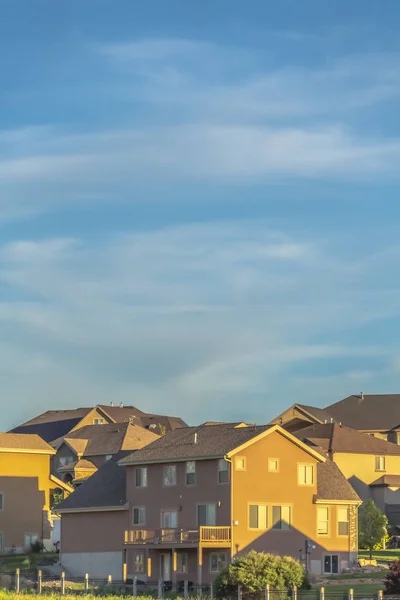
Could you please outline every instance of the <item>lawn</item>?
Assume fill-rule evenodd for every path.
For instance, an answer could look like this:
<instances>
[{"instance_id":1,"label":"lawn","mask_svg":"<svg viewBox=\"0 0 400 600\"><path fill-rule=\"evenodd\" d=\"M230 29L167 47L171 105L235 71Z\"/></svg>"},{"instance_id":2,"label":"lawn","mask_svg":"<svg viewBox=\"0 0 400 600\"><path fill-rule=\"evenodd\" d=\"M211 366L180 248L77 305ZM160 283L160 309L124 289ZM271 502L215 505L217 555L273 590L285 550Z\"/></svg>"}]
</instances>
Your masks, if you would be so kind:
<instances>
[{"instance_id":1,"label":"lawn","mask_svg":"<svg viewBox=\"0 0 400 600\"><path fill-rule=\"evenodd\" d=\"M21 571L27 570L25 561L30 560L32 561L33 565L38 564L49 564L58 560L58 554L45 552L38 554L5 554L0 556L0 573L10 573L14 574L18 567Z\"/></svg>"},{"instance_id":2,"label":"lawn","mask_svg":"<svg viewBox=\"0 0 400 600\"><path fill-rule=\"evenodd\" d=\"M373 559L377 560L378 564L383 564L386 568L389 563L396 559L400 559L400 549L393 549L391 550L383 550L375 551L371 554ZM358 554L359 558L369 559L370 555L368 550L361 550Z\"/></svg>"}]
</instances>

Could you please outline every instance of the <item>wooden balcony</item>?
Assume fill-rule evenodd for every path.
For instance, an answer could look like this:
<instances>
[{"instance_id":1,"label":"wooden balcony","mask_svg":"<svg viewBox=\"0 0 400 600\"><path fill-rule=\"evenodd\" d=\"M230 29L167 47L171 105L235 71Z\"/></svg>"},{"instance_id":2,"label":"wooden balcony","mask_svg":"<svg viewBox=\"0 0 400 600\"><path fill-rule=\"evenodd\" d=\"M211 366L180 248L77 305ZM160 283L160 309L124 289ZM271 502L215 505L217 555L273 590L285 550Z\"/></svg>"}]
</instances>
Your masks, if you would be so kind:
<instances>
[{"instance_id":1,"label":"wooden balcony","mask_svg":"<svg viewBox=\"0 0 400 600\"><path fill-rule=\"evenodd\" d=\"M230 547L231 539L231 528L227 526L222 527L202 526L196 529L182 529L178 528L172 529L137 529L125 531L125 544L130 545L168 545L173 546L177 545L211 547Z\"/></svg>"}]
</instances>

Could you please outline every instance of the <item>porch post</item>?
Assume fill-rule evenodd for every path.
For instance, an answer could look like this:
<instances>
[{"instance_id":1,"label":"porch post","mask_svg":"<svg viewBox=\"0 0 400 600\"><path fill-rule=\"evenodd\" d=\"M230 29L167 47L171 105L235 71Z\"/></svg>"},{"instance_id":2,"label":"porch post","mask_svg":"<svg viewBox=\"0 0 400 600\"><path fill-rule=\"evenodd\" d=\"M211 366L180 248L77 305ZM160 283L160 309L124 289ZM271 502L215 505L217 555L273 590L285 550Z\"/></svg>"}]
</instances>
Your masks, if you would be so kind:
<instances>
[{"instance_id":1,"label":"porch post","mask_svg":"<svg viewBox=\"0 0 400 600\"><path fill-rule=\"evenodd\" d=\"M172 550L172 586L174 591L176 588L176 580L177 560L177 555L176 550L174 547Z\"/></svg>"},{"instance_id":2,"label":"porch post","mask_svg":"<svg viewBox=\"0 0 400 600\"><path fill-rule=\"evenodd\" d=\"M203 554L203 550L201 544L202 543L199 543L198 550L197 571L197 580L198 592L198 596L201 596L202 590L202 574Z\"/></svg>"},{"instance_id":3,"label":"porch post","mask_svg":"<svg viewBox=\"0 0 400 600\"><path fill-rule=\"evenodd\" d=\"M146 560L147 564L146 566L147 580L149 581L151 580L152 570L152 560L150 554L150 549L146 549Z\"/></svg>"},{"instance_id":4,"label":"porch post","mask_svg":"<svg viewBox=\"0 0 400 600\"><path fill-rule=\"evenodd\" d=\"M126 583L127 577L127 567L128 555L128 551L129 550L125 549L123 551L123 560L122 579L123 583Z\"/></svg>"}]
</instances>

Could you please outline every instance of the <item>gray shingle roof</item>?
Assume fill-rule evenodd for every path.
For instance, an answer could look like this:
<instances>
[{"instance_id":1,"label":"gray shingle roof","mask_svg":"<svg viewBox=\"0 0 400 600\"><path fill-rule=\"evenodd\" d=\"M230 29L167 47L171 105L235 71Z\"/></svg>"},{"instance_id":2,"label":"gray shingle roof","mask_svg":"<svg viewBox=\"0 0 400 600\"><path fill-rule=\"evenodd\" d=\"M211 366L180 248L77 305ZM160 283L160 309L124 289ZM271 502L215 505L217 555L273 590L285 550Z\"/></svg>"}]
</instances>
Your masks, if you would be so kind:
<instances>
[{"instance_id":1,"label":"gray shingle roof","mask_svg":"<svg viewBox=\"0 0 400 600\"><path fill-rule=\"evenodd\" d=\"M298 407L308 413L312 416L315 417L316 420L322 422L320 423L325 423L325 421L330 422L333 417L327 410L320 408L312 406L307 405L297 404Z\"/></svg>"},{"instance_id":2,"label":"gray shingle roof","mask_svg":"<svg viewBox=\"0 0 400 600\"><path fill-rule=\"evenodd\" d=\"M374 394L366 395L352 395L325 408L334 417L336 421L358 430L375 431L388 431L400 425L400 394Z\"/></svg>"},{"instance_id":3,"label":"gray shingle roof","mask_svg":"<svg viewBox=\"0 0 400 600\"><path fill-rule=\"evenodd\" d=\"M118 460L123 458L128 453L120 453L107 462L83 484L80 486L57 507L57 511L62 512L65 510L75 510L93 508L97 509L109 507L123 507L126 502L126 470L118 465Z\"/></svg>"},{"instance_id":4,"label":"gray shingle roof","mask_svg":"<svg viewBox=\"0 0 400 600\"><path fill-rule=\"evenodd\" d=\"M21 451L22 450L29 452L29 450L39 452L37 451L50 454L54 454L54 449L38 435L28 434L30 435L13 433L0 433L0 450L13 449Z\"/></svg>"},{"instance_id":5,"label":"gray shingle roof","mask_svg":"<svg viewBox=\"0 0 400 600\"><path fill-rule=\"evenodd\" d=\"M361 501L359 497L339 468L332 460L329 459L325 461L317 464L317 500L323 500Z\"/></svg>"},{"instance_id":6,"label":"gray shingle roof","mask_svg":"<svg viewBox=\"0 0 400 600\"><path fill-rule=\"evenodd\" d=\"M400 455L400 446L341 425L328 423L329 424L316 424L308 427L295 433L296 436L303 441L307 439L316 445L322 447L324 450L336 453L374 454L385 455Z\"/></svg>"},{"instance_id":7,"label":"gray shingle roof","mask_svg":"<svg viewBox=\"0 0 400 600\"><path fill-rule=\"evenodd\" d=\"M188 458L199 458L224 456L225 454L270 428L270 425L259 426L237 427L238 423L225 423L221 424L175 429L151 444L124 459L121 463L126 464L142 462L177 460L184 460Z\"/></svg>"}]
</instances>

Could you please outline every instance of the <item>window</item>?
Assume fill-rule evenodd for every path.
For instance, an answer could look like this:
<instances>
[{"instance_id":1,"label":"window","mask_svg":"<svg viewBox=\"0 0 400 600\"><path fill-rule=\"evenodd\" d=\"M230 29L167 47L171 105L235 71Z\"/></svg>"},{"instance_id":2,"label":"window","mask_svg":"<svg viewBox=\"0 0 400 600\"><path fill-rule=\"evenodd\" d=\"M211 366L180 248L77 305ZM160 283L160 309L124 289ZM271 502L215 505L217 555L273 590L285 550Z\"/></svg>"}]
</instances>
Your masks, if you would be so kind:
<instances>
[{"instance_id":1,"label":"window","mask_svg":"<svg viewBox=\"0 0 400 600\"><path fill-rule=\"evenodd\" d=\"M4 506L4 495L1 491L0 493L0 510L3 510Z\"/></svg>"},{"instance_id":2,"label":"window","mask_svg":"<svg viewBox=\"0 0 400 600\"><path fill-rule=\"evenodd\" d=\"M279 460L277 459L272 458L268 460L268 471L271 472L278 472L279 470Z\"/></svg>"},{"instance_id":3,"label":"window","mask_svg":"<svg viewBox=\"0 0 400 600\"><path fill-rule=\"evenodd\" d=\"M163 512L162 513L162 528L168 529L177 528L177 512L175 511L165 511Z\"/></svg>"},{"instance_id":4,"label":"window","mask_svg":"<svg viewBox=\"0 0 400 600\"><path fill-rule=\"evenodd\" d=\"M216 504L203 504L198 506L198 526L216 526Z\"/></svg>"},{"instance_id":5,"label":"window","mask_svg":"<svg viewBox=\"0 0 400 600\"><path fill-rule=\"evenodd\" d=\"M302 464L298 465L298 483L301 485L313 485L314 483L314 467L315 466L311 465Z\"/></svg>"},{"instance_id":6,"label":"window","mask_svg":"<svg viewBox=\"0 0 400 600\"><path fill-rule=\"evenodd\" d=\"M249 529L268 529L268 506L264 505L249 505Z\"/></svg>"},{"instance_id":7,"label":"window","mask_svg":"<svg viewBox=\"0 0 400 600\"><path fill-rule=\"evenodd\" d=\"M396 437L397 445L400 445L400 432L397 432Z\"/></svg>"},{"instance_id":8,"label":"window","mask_svg":"<svg viewBox=\"0 0 400 600\"><path fill-rule=\"evenodd\" d=\"M226 557L226 553L222 552L212 552L210 555L210 571L213 572L217 573L221 571L225 568L227 560Z\"/></svg>"},{"instance_id":9,"label":"window","mask_svg":"<svg viewBox=\"0 0 400 600\"><path fill-rule=\"evenodd\" d=\"M105 460L107 461L112 459L113 455L111 454L109 454L105 456Z\"/></svg>"},{"instance_id":10,"label":"window","mask_svg":"<svg viewBox=\"0 0 400 600\"><path fill-rule=\"evenodd\" d=\"M165 466L163 470L163 482L164 486L169 486L176 485L176 466L174 465L168 465L170 466Z\"/></svg>"},{"instance_id":11,"label":"window","mask_svg":"<svg viewBox=\"0 0 400 600\"><path fill-rule=\"evenodd\" d=\"M273 529L284 530L291 530L291 506L272 506L272 525Z\"/></svg>"},{"instance_id":12,"label":"window","mask_svg":"<svg viewBox=\"0 0 400 600\"><path fill-rule=\"evenodd\" d=\"M318 507L317 512L317 534L320 536L324 536L328 535L329 531L329 508L325 507Z\"/></svg>"},{"instance_id":13,"label":"window","mask_svg":"<svg viewBox=\"0 0 400 600\"><path fill-rule=\"evenodd\" d=\"M96 425L103 425L104 423L104 419L102 418L97 418L93 419L93 424Z\"/></svg>"},{"instance_id":14,"label":"window","mask_svg":"<svg viewBox=\"0 0 400 600\"><path fill-rule=\"evenodd\" d=\"M134 557L134 572L139 573L143 573L145 570L145 557L143 553L136 553Z\"/></svg>"},{"instance_id":15,"label":"window","mask_svg":"<svg viewBox=\"0 0 400 600\"><path fill-rule=\"evenodd\" d=\"M338 555L325 555L324 560L324 574L337 574L339 571L339 559Z\"/></svg>"},{"instance_id":16,"label":"window","mask_svg":"<svg viewBox=\"0 0 400 600\"><path fill-rule=\"evenodd\" d=\"M195 461L190 461L186 462L186 484L189 485L195 485L196 481L196 465Z\"/></svg>"},{"instance_id":17,"label":"window","mask_svg":"<svg viewBox=\"0 0 400 600\"><path fill-rule=\"evenodd\" d=\"M347 508L338 508L338 535L341 536L348 536L349 534L349 509Z\"/></svg>"},{"instance_id":18,"label":"window","mask_svg":"<svg viewBox=\"0 0 400 600\"><path fill-rule=\"evenodd\" d=\"M4 548L3 538L3 534L4 533L0 532L0 550L3 550Z\"/></svg>"},{"instance_id":19,"label":"window","mask_svg":"<svg viewBox=\"0 0 400 600\"><path fill-rule=\"evenodd\" d=\"M235 469L238 470L245 470L246 468L246 459L243 457L237 457L235 460Z\"/></svg>"},{"instance_id":20,"label":"window","mask_svg":"<svg viewBox=\"0 0 400 600\"><path fill-rule=\"evenodd\" d=\"M65 466L74 462L74 458L71 456L67 456L65 457L60 457L59 460L59 467L61 467Z\"/></svg>"},{"instance_id":21,"label":"window","mask_svg":"<svg viewBox=\"0 0 400 600\"><path fill-rule=\"evenodd\" d=\"M147 468L145 467L143 468L136 468L135 475L135 481L136 487L147 487Z\"/></svg>"},{"instance_id":22,"label":"window","mask_svg":"<svg viewBox=\"0 0 400 600\"><path fill-rule=\"evenodd\" d=\"M187 553L183 552L178 552L176 555L177 562L176 567L176 571L179 573L187 573L188 571L188 557Z\"/></svg>"},{"instance_id":23,"label":"window","mask_svg":"<svg viewBox=\"0 0 400 600\"><path fill-rule=\"evenodd\" d=\"M376 456L375 459L375 470L378 471L386 471L386 457L384 456Z\"/></svg>"},{"instance_id":24,"label":"window","mask_svg":"<svg viewBox=\"0 0 400 600\"><path fill-rule=\"evenodd\" d=\"M223 459L219 459L218 462L218 483L226 483L229 481L228 468L228 462Z\"/></svg>"},{"instance_id":25,"label":"window","mask_svg":"<svg viewBox=\"0 0 400 600\"><path fill-rule=\"evenodd\" d=\"M137 508L133 508L133 525L144 525L145 523L145 508L143 507L135 507Z\"/></svg>"},{"instance_id":26,"label":"window","mask_svg":"<svg viewBox=\"0 0 400 600\"><path fill-rule=\"evenodd\" d=\"M33 543L34 544L38 539L38 535L33 533L25 533L24 538L24 548L26 549L30 549Z\"/></svg>"}]
</instances>

